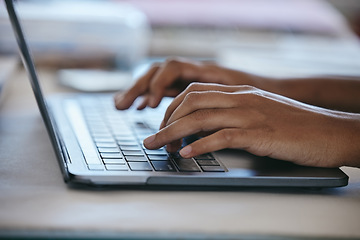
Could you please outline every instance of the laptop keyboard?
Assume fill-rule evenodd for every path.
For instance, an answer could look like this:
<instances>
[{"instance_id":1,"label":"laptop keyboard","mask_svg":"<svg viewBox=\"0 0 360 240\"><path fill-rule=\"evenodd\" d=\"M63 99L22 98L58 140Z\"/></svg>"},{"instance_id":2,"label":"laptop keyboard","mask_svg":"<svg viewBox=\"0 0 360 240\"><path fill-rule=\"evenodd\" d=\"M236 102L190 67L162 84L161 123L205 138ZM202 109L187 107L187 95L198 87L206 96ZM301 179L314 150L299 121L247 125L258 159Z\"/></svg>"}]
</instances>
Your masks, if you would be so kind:
<instances>
[{"instance_id":1,"label":"laptop keyboard","mask_svg":"<svg viewBox=\"0 0 360 240\"><path fill-rule=\"evenodd\" d=\"M80 105L83 112L84 118L100 157L102 161L103 165L96 165L88 164L89 170L126 171L148 171L171 172L224 172L225 170L210 152L193 158L186 159L181 157L178 153L168 153L164 147L154 150L150 150L145 148L142 143L145 138L154 133L159 129L159 125L163 117L164 111L159 111L156 109L147 109L140 111L133 108L123 111L119 111L114 108L112 99L107 97L102 97L94 98L93 96L88 98L80 98Z\"/></svg>"}]
</instances>

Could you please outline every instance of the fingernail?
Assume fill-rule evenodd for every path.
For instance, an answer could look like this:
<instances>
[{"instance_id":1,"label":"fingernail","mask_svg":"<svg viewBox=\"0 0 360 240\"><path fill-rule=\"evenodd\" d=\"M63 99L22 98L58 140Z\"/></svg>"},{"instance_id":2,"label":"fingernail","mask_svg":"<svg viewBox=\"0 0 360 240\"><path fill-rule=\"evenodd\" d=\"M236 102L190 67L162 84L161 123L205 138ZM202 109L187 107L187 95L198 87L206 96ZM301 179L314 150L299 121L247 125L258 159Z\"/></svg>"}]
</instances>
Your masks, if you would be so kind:
<instances>
[{"instance_id":1,"label":"fingernail","mask_svg":"<svg viewBox=\"0 0 360 240\"><path fill-rule=\"evenodd\" d=\"M152 144L150 143L153 143L155 139L156 136L154 135L152 135L150 136L145 139L144 140L143 142L145 146L148 146Z\"/></svg>"},{"instance_id":2,"label":"fingernail","mask_svg":"<svg viewBox=\"0 0 360 240\"><path fill-rule=\"evenodd\" d=\"M192 150L192 147L189 145L181 149L179 153L180 153L181 156L185 157L189 156Z\"/></svg>"}]
</instances>

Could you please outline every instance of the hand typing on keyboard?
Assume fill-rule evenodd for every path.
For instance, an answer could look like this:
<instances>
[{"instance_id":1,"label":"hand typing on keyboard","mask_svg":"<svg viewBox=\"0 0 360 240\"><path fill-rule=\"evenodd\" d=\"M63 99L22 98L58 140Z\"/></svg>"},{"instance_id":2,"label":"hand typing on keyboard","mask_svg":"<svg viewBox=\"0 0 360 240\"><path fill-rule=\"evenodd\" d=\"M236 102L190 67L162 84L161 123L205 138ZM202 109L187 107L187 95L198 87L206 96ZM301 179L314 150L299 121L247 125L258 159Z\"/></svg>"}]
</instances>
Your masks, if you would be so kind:
<instances>
[{"instance_id":1,"label":"hand typing on keyboard","mask_svg":"<svg viewBox=\"0 0 360 240\"><path fill-rule=\"evenodd\" d=\"M180 150L180 155L184 158L189 158L209 152L227 148L239 148L260 156L267 156L290 161L303 165L327 167L336 167L344 165L360 167L360 151L357 144L360 140L360 115L352 112L360 112L360 80L349 79L320 78L298 79L274 79L256 76L204 63L194 63L174 60L170 60L162 64L155 65L128 91L115 97L115 101L117 109L127 109L139 95L145 95L144 99L138 108L155 107L159 104L163 96L177 96L167 109L159 131L144 140L145 148L154 149L167 145L167 151L176 152L181 147L181 138L194 134L199 134L203 137ZM342 111L329 110L335 108ZM194 81L201 82L189 84Z\"/></svg>"}]
</instances>

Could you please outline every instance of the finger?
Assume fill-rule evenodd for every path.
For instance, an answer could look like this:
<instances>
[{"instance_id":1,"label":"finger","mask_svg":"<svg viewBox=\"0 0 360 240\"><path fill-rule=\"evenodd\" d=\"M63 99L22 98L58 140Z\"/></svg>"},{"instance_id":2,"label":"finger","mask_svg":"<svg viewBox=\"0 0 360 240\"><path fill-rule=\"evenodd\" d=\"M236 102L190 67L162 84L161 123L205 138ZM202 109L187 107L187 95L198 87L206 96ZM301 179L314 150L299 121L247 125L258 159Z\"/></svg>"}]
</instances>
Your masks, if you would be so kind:
<instances>
[{"instance_id":1,"label":"finger","mask_svg":"<svg viewBox=\"0 0 360 240\"><path fill-rule=\"evenodd\" d=\"M195 84L192 84L174 99L167 109L164 116L163 123L165 123L161 126L164 127L173 113L179 106L184 100L188 94L192 92L211 91L217 91L228 92L228 93L232 92L241 91L245 92L254 91L254 88L249 86L232 86L217 84L193 83ZM219 99L219 103L224 101Z\"/></svg>"},{"instance_id":2,"label":"finger","mask_svg":"<svg viewBox=\"0 0 360 240\"><path fill-rule=\"evenodd\" d=\"M184 81L188 81L191 82L199 77L199 64L182 61L178 59L169 59L163 64L154 76L152 81L150 84L150 93L151 97L150 102L150 107L157 107L162 99L165 95L166 89L170 87L175 81L180 79Z\"/></svg>"},{"instance_id":3,"label":"finger","mask_svg":"<svg viewBox=\"0 0 360 240\"><path fill-rule=\"evenodd\" d=\"M216 132L206 137L200 139L186 146L179 152L181 156L185 158L189 158L193 157L210 152L217 151L222 149L229 148L249 149L251 144L252 140L247 130L235 128L226 128L228 129L223 129Z\"/></svg>"},{"instance_id":4,"label":"finger","mask_svg":"<svg viewBox=\"0 0 360 240\"><path fill-rule=\"evenodd\" d=\"M183 101L186 96L189 92L200 91L204 91L206 90L215 88L215 86L211 86L214 84L195 83L192 83L171 102L166 111L161 125L162 126L161 128L165 127L168 120L174 111Z\"/></svg>"},{"instance_id":5,"label":"finger","mask_svg":"<svg viewBox=\"0 0 360 240\"><path fill-rule=\"evenodd\" d=\"M149 100L149 96L147 95L145 95L142 100L141 105L140 103L137 107L137 110L143 110L148 104Z\"/></svg>"},{"instance_id":6,"label":"finger","mask_svg":"<svg viewBox=\"0 0 360 240\"><path fill-rule=\"evenodd\" d=\"M130 89L123 93L117 94L115 97L115 105L117 109L121 110L129 108L133 103L137 97L141 96L149 90L150 83L154 75L158 70L159 68L159 64L153 64L153 65L145 75L144 75L137 80L137 81Z\"/></svg>"},{"instance_id":7,"label":"finger","mask_svg":"<svg viewBox=\"0 0 360 240\"><path fill-rule=\"evenodd\" d=\"M205 91L201 92L191 92L187 94L185 98L182 102L173 112L165 124L168 125L177 120L189 114L198 110L205 109L228 108L232 108L236 107L240 104L237 100L231 93L215 91Z\"/></svg>"},{"instance_id":8,"label":"finger","mask_svg":"<svg viewBox=\"0 0 360 240\"><path fill-rule=\"evenodd\" d=\"M170 143L166 145L166 148L168 152L176 152L181 148L182 144L182 139L175 141Z\"/></svg>"},{"instance_id":9,"label":"finger","mask_svg":"<svg viewBox=\"0 0 360 240\"><path fill-rule=\"evenodd\" d=\"M234 114L239 115L239 112L236 112L232 109L208 109L204 110L199 110L188 115L180 119L165 127L155 134L145 139L144 142L145 147L150 149L154 149L159 148L167 144L183 138L184 137L201 132L204 132L222 129L224 128L241 127L241 124L247 126L246 120L242 122L245 119L237 118L233 118ZM241 111L240 114L241 117Z\"/></svg>"},{"instance_id":10,"label":"finger","mask_svg":"<svg viewBox=\"0 0 360 240\"><path fill-rule=\"evenodd\" d=\"M181 90L173 89L167 89L166 91L165 89L164 96L172 97L175 97L179 95L182 91Z\"/></svg>"}]
</instances>

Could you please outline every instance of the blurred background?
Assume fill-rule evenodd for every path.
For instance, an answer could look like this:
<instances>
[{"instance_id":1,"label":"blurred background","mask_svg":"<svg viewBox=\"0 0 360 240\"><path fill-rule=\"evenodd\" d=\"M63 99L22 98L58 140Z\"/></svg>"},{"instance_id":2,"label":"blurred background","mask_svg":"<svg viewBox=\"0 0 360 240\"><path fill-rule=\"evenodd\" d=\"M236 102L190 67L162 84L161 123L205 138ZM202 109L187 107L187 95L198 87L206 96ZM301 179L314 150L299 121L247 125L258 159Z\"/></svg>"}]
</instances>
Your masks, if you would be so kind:
<instances>
[{"instance_id":1,"label":"blurred background","mask_svg":"<svg viewBox=\"0 0 360 240\"><path fill-rule=\"evenodd\" d=\"M31 0L18 0L17 8L38 67L57 69L59 83L83 91L111 91L126 89L138 75L134 70L152 61L160 61L170 56L178 56L202 60L211 60L228 67L263 75L280 77L295 76L305 76L317 74L356 76L360 77L360 0L170 0L114 0L110 1ZM4 4L0 2L0 81L4 81L18 61L17 49Z\"/></svg>"}]
</instances>

